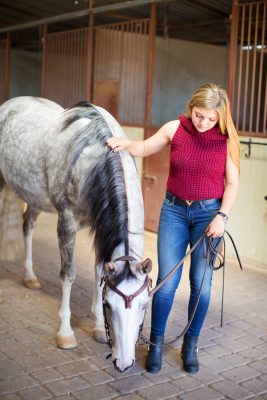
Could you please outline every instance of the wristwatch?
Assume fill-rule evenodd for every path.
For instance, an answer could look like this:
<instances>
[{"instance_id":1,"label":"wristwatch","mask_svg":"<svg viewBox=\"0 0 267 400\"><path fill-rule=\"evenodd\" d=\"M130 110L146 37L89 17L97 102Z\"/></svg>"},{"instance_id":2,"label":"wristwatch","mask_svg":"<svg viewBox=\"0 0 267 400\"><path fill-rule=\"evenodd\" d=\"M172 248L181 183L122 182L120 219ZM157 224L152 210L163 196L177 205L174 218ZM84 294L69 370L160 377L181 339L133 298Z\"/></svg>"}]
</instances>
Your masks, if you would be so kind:
<instances>
[{"instance_id":1,"label":"wristwatch","mask_svg":"<svg viewBox=\"0 0 267 400\"><path fill-rule=\"evenodd\" d=\"M222 217L224 221L224 223L227 223L229 220L229 216L228 215L224 213L219 211L217 214L221 216L222 216Z\"/></svg>"}]
</instances>

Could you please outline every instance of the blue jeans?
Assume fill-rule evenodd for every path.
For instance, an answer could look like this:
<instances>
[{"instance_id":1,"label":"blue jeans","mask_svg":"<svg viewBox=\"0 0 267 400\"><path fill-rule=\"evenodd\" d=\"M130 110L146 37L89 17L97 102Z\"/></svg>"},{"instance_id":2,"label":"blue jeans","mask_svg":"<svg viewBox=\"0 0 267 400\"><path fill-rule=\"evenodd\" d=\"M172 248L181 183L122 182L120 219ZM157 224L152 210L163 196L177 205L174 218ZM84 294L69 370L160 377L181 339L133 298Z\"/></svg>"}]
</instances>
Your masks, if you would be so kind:
<instances>
[{"instance_id":1,"label":"blue jeans","mask_svg":"<svg viewBox=\"0 0 267 400\"><path fill-rule=\"evenodd\" d=\"M164 278L178 263L185 255L188 244L192 247L204 232L211 221L215 216L221 205L221 199L214 199L206 201L200 201L190 206L177 205L165 198L162 206L159 225L158 238L158 256L159 270L157 284L161 282ZM173 303L175 293L181 278L183 267L182 265L175 273L153 296L152 309L152 321L151 334L158 336L164 334L168 317ZM205 267L206 259L204 256L204 246L202 240L191 255L191 259L189 275L190 283L190 296L188 310L188 319L191 314L197 299ZM187 332L188 336L199 336L200 331L204 322L208 309L210 298L212 279L212 269L208 266L202 288L201 294L194 318Z\"/></svg>"}]
</instances>

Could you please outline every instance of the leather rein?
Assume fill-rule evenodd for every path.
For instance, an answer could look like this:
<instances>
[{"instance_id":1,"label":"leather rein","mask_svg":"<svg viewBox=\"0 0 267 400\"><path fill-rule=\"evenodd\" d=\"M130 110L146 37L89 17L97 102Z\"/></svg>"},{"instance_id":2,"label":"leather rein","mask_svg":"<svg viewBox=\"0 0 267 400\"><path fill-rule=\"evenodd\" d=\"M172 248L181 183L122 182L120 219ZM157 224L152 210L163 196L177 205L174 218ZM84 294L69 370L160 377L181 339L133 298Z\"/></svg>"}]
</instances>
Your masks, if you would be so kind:
<instances>
[{"instance_id":1,"label":"leather rein","mask_svg":"<svg viewBox=\"0 0 267 400\"><path fill-rule=\"evenodd\" d=\"M223 323L224 286L225 278L225 240L224 236L221 237L222 241L219 240L215 247L212 243L212 238L208 238L204 233L180 261L166 276L151 292L149 289L152 285L152 280L147 275L144 283L137 291L130 295L126 295L114 286L109 280L106 274L103 279L105 283L102 294L104 319L105 321L105 327L108 345L112 348L112 342L106 311L107 304L105 302L105 295L107 286L124 299L126 309L131 308L131 304L134 298L144 291L147 288L150 299L171 277L182 265L184 262L199 244L203 239L204 243L204 256L206 260L205 267L198 295L194 307L187 324L180 334L178 335L172 340L162 345L168 345L174 342L183 336L189 328L196 312L200 298L203 284L208 266L213 270L216 271L223 268L223 282L222 289L221 312L221 327ZM144 319L139 328L138 340L141 339L146 344L154 344L146 337L142 333L143 326L146 314L145 311ZM240 269L243 269L237 249L233 239L229 232L225 230L225 232L230 239L234 248L238 261ZM122 256L114 260L114 262L119 261L136 261L136 258L131 256ZM223 242L223 253L222 255L218 249ZM219 265L216 267L214 266L216 257L219 261Z\"/></svg>"}]
</instances>

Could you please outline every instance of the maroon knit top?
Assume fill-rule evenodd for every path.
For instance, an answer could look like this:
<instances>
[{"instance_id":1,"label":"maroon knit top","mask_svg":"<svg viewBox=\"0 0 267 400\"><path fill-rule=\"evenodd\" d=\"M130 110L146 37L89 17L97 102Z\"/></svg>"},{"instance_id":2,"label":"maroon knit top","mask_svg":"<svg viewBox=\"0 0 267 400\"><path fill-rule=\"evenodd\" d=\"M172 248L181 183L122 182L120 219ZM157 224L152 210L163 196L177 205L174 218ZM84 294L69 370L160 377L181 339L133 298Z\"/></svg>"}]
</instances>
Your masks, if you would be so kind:
<instances>
[{"instance_id":1,"label":"maroon knit top","mask_svg":"<svg viewBox=\"0 0 267 400\"><path fill-rule=\"evenodd\" d=\"M167 183L167 190L181 199L190 200L201 200L215 198L222 198L224 191L224 183L226 162L227 150L227 135L221 133L220 129L217 125L211 129L204 132L199 132L194 126L190 119L183 115L179 117L180 123L171 142L170 161L169 177Z\"/></svg>"}]
</instances>

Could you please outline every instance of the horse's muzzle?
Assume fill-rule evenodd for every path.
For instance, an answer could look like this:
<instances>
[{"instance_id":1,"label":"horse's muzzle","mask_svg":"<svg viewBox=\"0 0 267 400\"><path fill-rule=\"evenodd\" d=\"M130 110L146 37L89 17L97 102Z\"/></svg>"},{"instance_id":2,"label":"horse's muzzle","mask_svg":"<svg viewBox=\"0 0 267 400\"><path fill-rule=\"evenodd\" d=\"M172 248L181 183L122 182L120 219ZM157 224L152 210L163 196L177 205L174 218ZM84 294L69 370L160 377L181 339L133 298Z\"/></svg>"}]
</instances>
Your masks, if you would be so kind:
<instances>
[{"instance_id":1,"label":"horse's muzzle","mask_svg":"<svg viewBox=\"0 0 267 400\"><path fill-rule=\"evenodd\" d=\"M135 361L136 360L132 359L132 364L126 367L118 366L117 361L118 363L118 359L114 359L116 360L113 360L113 363L116 370L122 373L123 373L130 369L134 366Z\"/></svg>"}]
</instances>

